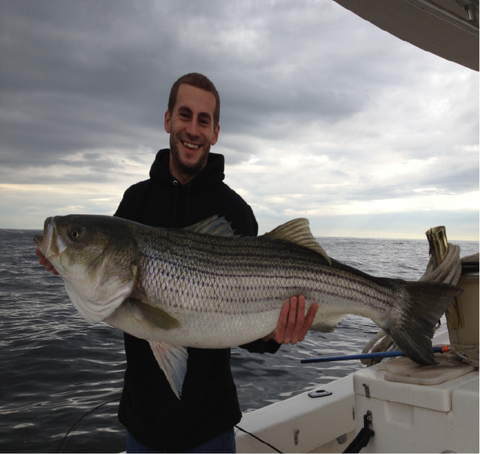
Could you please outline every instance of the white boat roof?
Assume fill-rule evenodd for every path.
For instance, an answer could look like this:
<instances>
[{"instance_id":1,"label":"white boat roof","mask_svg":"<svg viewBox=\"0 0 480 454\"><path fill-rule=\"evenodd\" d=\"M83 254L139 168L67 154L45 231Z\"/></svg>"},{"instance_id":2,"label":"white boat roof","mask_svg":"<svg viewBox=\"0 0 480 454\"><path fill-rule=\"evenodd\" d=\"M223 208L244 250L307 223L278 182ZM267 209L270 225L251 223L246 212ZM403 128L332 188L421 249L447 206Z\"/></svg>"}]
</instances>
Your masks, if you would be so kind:
<instances>
[{"instance_id":1,"label":"white boat roof","mask_svg":"<svg viewBox=\"0 0 480 454\"><path fill-rule=\"evenodd\" d=\"M478 22L479 0L333 0L342 6L387 32L422 49L474 70L479 71L479 29Z\"/></svg>"}]
</instances>

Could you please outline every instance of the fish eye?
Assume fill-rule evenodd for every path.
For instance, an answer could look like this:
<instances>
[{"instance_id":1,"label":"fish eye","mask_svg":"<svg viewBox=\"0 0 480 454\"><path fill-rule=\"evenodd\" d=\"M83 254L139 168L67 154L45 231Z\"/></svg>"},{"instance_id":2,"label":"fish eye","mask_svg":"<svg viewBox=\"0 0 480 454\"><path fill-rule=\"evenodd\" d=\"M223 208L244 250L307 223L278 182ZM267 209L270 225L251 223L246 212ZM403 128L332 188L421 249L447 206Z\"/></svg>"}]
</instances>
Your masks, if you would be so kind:
<instances>
[{"instance_id":1,"label":"fish eye","mask_svg":"<svg viewBox=\"0 0 480 454\"><path fill-rule=\"evenodd\" d=\"M80 238L81 230L78 228L73 228L73 229L69 231L69 236L71 240L76 240Z\"/></svg>"}]
</instances>

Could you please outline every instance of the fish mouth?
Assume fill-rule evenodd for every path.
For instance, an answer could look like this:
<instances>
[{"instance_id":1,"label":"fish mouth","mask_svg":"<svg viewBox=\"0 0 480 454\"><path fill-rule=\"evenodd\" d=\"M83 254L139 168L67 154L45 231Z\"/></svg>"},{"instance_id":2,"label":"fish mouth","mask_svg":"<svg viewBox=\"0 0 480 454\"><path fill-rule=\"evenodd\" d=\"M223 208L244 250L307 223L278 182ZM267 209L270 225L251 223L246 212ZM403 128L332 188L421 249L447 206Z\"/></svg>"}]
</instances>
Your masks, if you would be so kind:
<instances>
[{"instance_id":1,"label":"fish mouth","mask_svg":"<svg viewBox=\"0 0 480 454\"><path fill-rule=\"evenodd\" d=\"M42 253L42 254L44 253L43 246L44 237L41 235L35 234L33 239L36 245Z\"/></svg>"},{"instance_id":2,"label":"fish mouth","mask_svg":"<svg viewBox=\"0 0 480 454\"><path fill-rule=\"evenodd\" d=\"M43 255L47 258L47 255L52 256L52 246L53 246L52 242L55 236L54 234L56 231L54 219L53 217L48 217L45 221L44 226L44 230L43 235L35 234L33 239L37 247L39 248ZM56 249L58 250L58 246Z\"/></svg>"}]
</instances>

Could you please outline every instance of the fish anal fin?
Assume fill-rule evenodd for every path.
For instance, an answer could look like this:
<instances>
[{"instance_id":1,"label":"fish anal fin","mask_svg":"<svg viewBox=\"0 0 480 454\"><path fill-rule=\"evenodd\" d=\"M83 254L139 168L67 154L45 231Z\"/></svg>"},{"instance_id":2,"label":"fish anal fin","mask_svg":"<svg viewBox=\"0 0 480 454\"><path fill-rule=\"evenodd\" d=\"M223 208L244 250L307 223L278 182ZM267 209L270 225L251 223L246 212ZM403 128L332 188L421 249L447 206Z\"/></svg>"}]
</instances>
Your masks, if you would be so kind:
<instances>
[{"instance_id":1,"label":"fish anal fin","mask_svg":"<svg viewBox=\"0 0 480 454\"><path fill-rule=\"evenodd\" d=\"M231 223L226 221L225 217L221 217L214 215L199 222L193 225L186 227L185 230L197 233L208 234L213 236L228 237L233 237L239 235L235 235L235 231L231 227Z\"/></svg>"},{"instance_id":2,"label":"fish anal fin","mask_svg":"<svg viewBox=\"0 0 480 454\"><path fill-rule=\"evenodd\" d=\"M322 318L319 322L315 322L315 319L309 330L320 332L329 333L333 332L339 322L344 318L346 314L337 315L327 318Z\"/></svg>"},{"instance_id":3,"label":"fish anal fin","mask_svg":"<svg viewBox=\"0 0 480 454\"><path fill-rule=\"evenodd\" d=\"M188 352L186 348L172 345L167 343L150 341L149 343L155 358L159 366L164 373L173 391L178 399L181 399L182 388L187 369Z\"/></svg>"},{"instance_id":4,"label":"fish anal fin","mask_svg":"<svg viewBox=\"0 0 480 454\"><path fill-rule=\"evenodd\" d=\"M290 221L277 227L264 235L280 240L286 241L312 250L318 253L326 260L329 265L331 265L331 260L327 254L315 239L311 233L308 220L304 218L299 218Z\"/></svg>"},{"instance_id":5,"label":"fish anal fin","mask_svg":"<svg viewBox=\"0 0 480 454\"><path fill-rule=\"evenodd\" d=\"M182 325L178 320L167 313L161 309L155 307L145 303L135 298L129 298L129 302L136 308L135 316L142 319L142 321L145 321L154 327L159 328L163 330L168 330L178 328Z\"/></svg>"}]
</instances>

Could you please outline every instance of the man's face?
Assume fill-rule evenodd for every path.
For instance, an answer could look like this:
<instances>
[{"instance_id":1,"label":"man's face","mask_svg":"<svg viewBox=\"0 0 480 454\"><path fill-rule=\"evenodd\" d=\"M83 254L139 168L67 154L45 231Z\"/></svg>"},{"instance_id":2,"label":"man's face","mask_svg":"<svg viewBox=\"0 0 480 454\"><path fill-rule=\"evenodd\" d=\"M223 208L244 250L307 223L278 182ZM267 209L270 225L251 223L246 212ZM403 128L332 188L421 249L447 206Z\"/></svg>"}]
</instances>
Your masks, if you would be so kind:
<instances>
[{"instance_id":1,"label":"man's face","mask_svg":"<svg viewBox=\"0 0 480 454\"><path fill-rule=\"evenodd\" d=\"M183 184L189 181L205 167L210 147L218 141L219 125L214 126L215 96L211 93L187 84L181 84L179 87L176 102L172 112L167 111L165 115L165 131L170 134L170 170L173 176L177 178Z\"/></svg>"}]
</instances>

